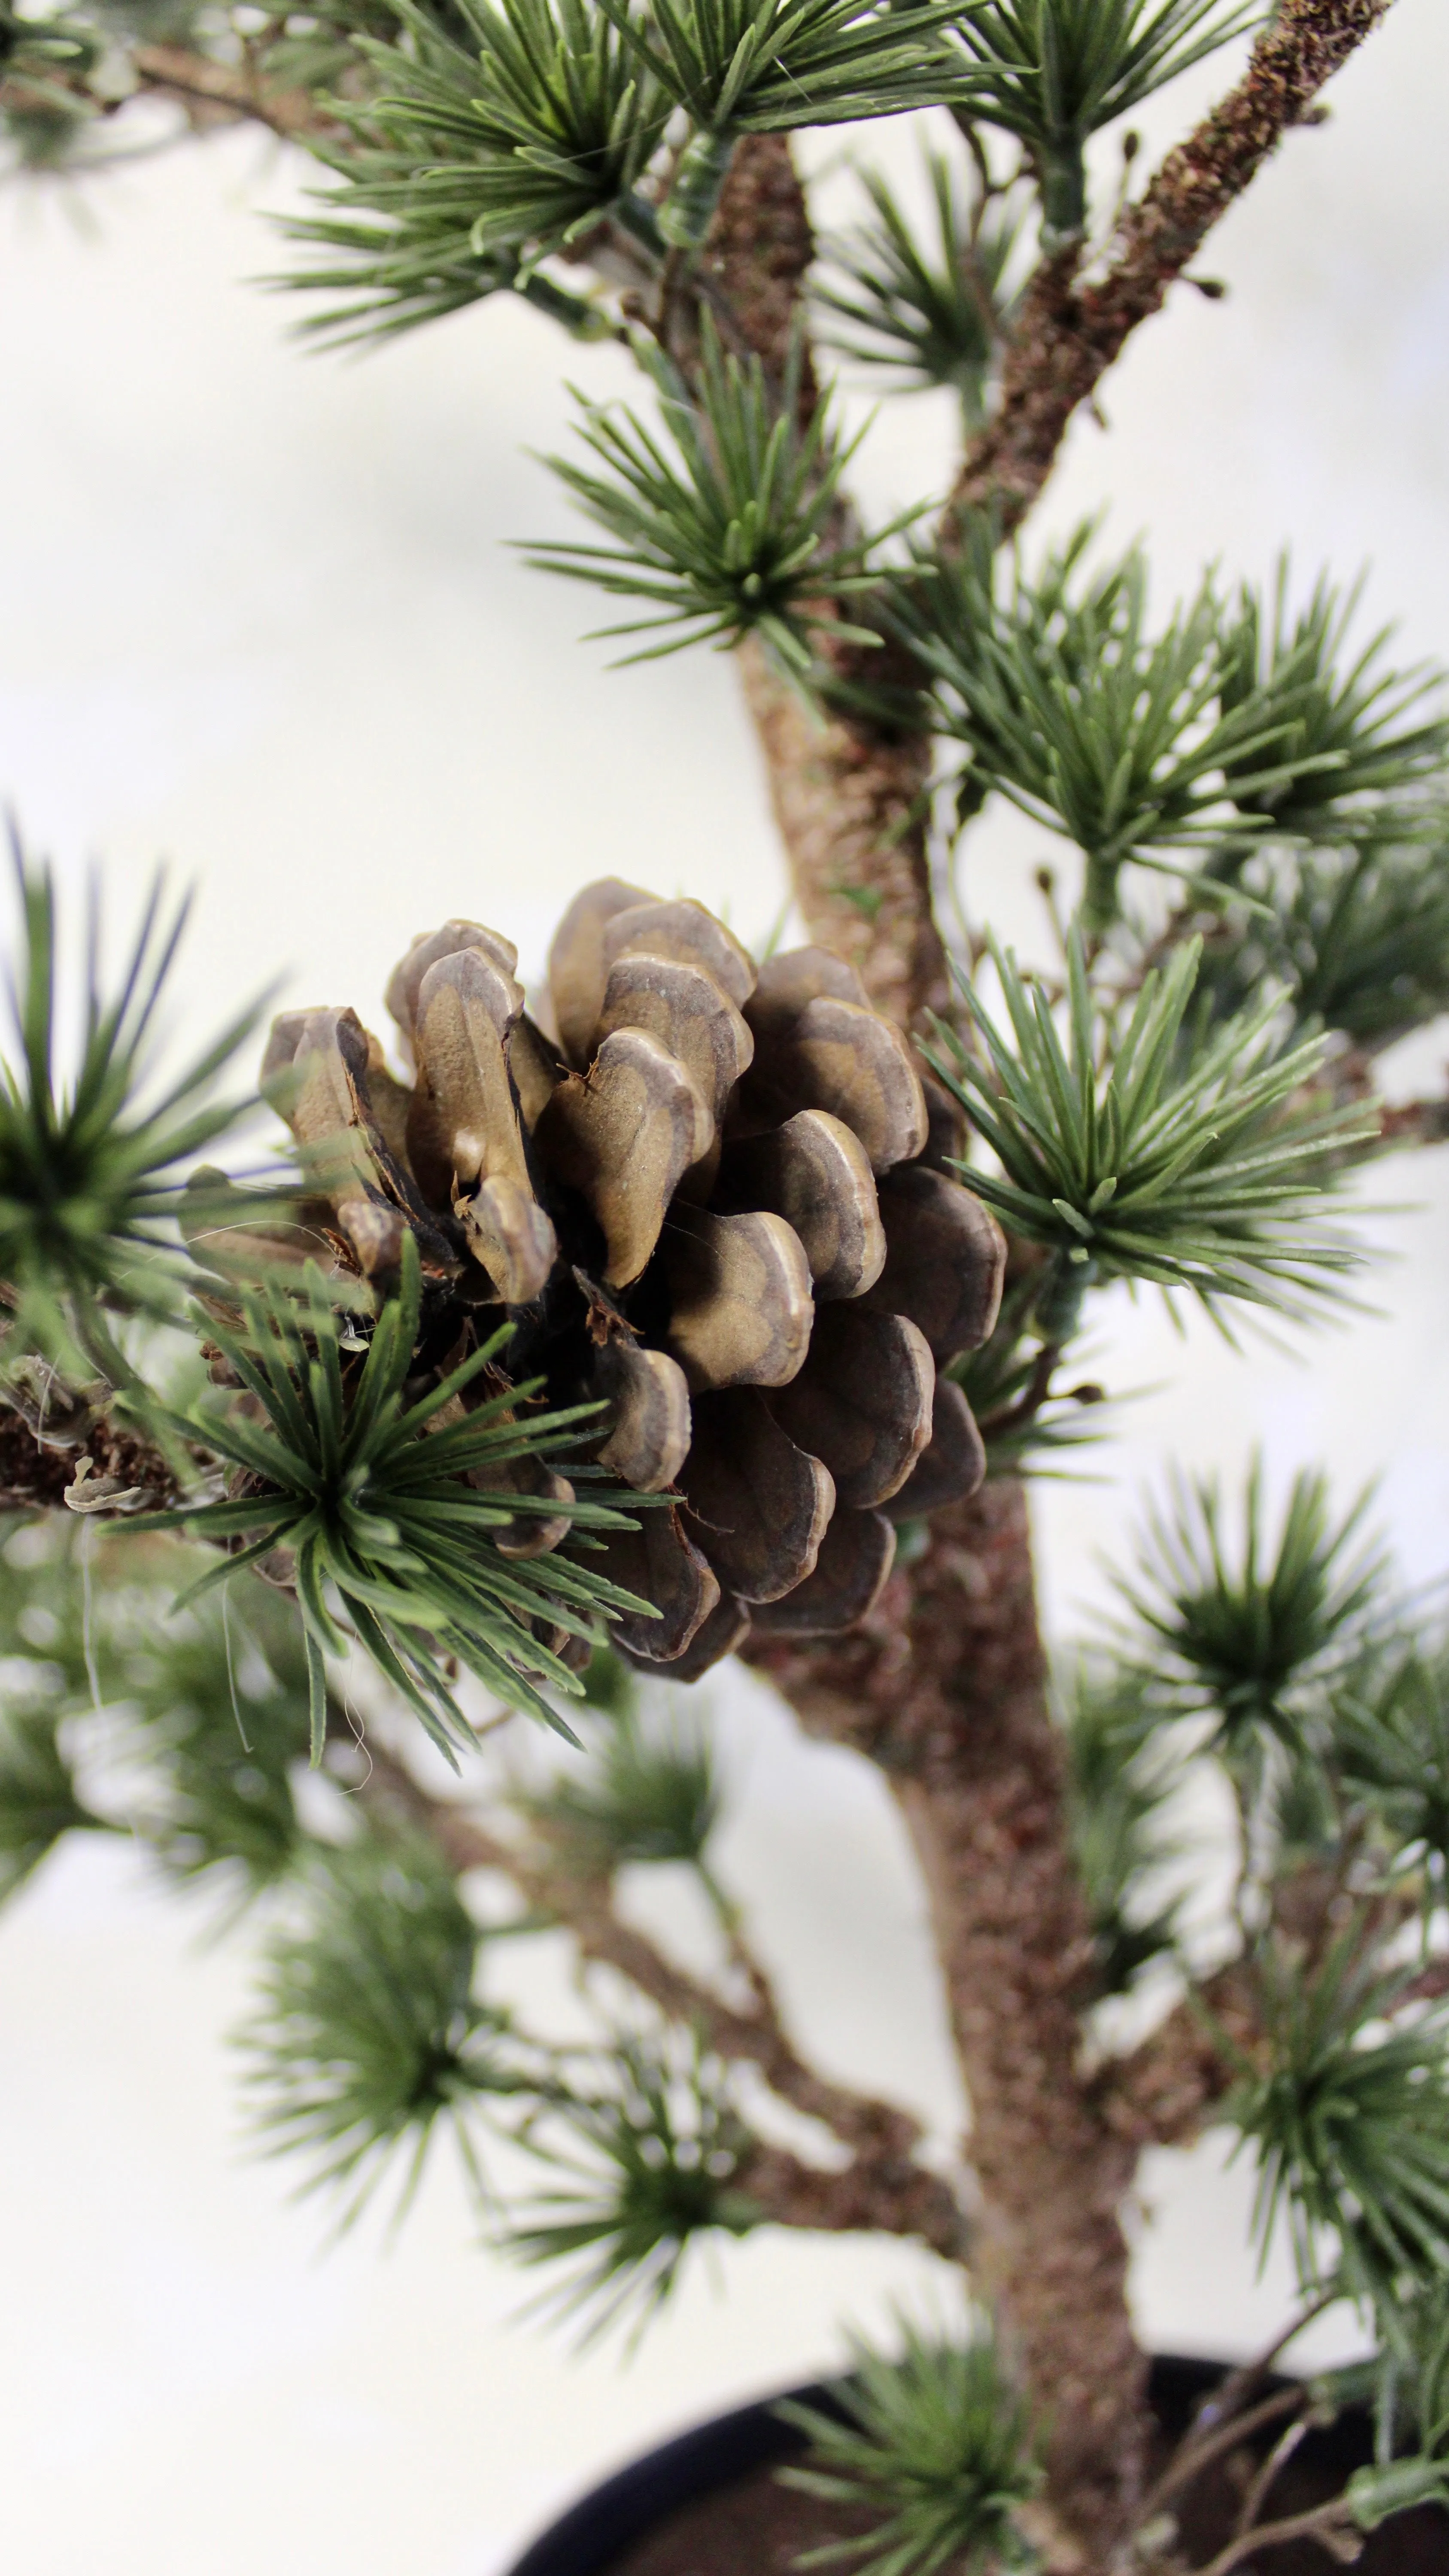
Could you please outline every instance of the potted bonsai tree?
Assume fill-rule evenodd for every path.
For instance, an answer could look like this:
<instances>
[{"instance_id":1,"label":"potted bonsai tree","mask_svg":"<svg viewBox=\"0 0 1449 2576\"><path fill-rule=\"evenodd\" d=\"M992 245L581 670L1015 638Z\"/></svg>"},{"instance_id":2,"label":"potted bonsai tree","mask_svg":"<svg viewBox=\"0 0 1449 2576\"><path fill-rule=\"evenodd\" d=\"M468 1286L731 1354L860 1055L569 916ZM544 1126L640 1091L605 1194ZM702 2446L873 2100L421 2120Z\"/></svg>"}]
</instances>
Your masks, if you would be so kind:
<instances>
[{"instance_id":1,"label":"potted bonsai tree","mask_svg":"<svg viewBox=\"0 0 1449 2576\"><path fill-rule=\"evenodd\" d=\"M152 903L120 968L71 964L49 873L18 850L13 1032L0 1102L4 1674L0 1848L12 1887L68 1832L109 1829L73 1767L76 1719L121 1710L133 1756L126 1820L181 1878L211 1871L273 1912L248 2060L263 2120L350 2203L446 2129L508 2207L501 2228L598 2321L648 2314L702 2238L772 2224L913 2236L968 2276L974 2324L869 2350L834 2395L787 2410L800 2546L891 2576L994 2565L1072 2571L1442 2562L1449 2483L1449 2067L1443 2018L1449 1743L1443 1638L1316 1472L1272 1516L1250 1465L1235 1496L1187 1474L1124 1564L1114 1634L1049 1670L1035 1608L1028 1479L1100 1420L1078 1356L1097 1293L1116 1281L1306 1333L1363 1258L1333 1199L1370 1156L1446 1133L1445 1104L1381 1105L1376 1058L1449 1005L1441 683L1357 644L1332 577L1258 590L1215 568L1176 610L1150 610L1143 554L1023 530L1072 415L1382 13L1381 0L1284 0L1268 19L1212 0L651 0L352 0L303 12L196 11L154 40L133 12L93 6L0 18L0 109L21 158L55 167L137 96L272 127L324 167L292 272L323 339L370 338L509 292L640 361L640 410L585 405L561 475L592 527L535 558L610 595L628 651L735 650L807 937L757 956L692 898L611 878L582 886L557 928L544 990L524 992L505 912L425 930L386 989L393 1052L345 1005L283 1013L262 1042L260 1088L282 1151L267 1169L230 1144L242 1020L177 1077L152 1080L151 1037L182 923ZM707 1743L660 1695L742 1654L817 1735L881 1767L919 1855L971 2118L964 2178L934 2169L903 2109L825 2077L785 2017L710 1853L719 1800ZM1259 2176L1256 2234L1289 2228L1299 2296L1271 2350L1219 2383L1151 2387L1128 2313L1122 2211L1141 2153L1212 2121L1235 2126ZM819 365L825 348L961 397L961 470L945 500L880 531L861 523ZM869 220L819 262L790 133L932 112L931 234L874 177ZM563 2046L489 2001L486 1927L458 1884L481 1867L515 1891L510 1934L563 1926L604 1985L592 2044ZM1065 844L1050 963L1028 969L946 888L993 798L1011 802ZM1171 76L1252 32L1223 101L1146 182L1093 210L1087 145ZM1196 1961L1161 1890L1165 1814L1202 1777L1231 1799L1237 1859L1220 1958ZM626 1862L684 1861L714 1908L719 1975L689 1974L614 1902ZM1355 2300L1378 2358L1307 2385L1273 2375L1306 2318ZM507 1718L559 1747L480 1789L478 1736ZM303 1760L355 1786L350 1836L325 1836L293 1787ZM1294 2487L1325 2426L1354 2407L1365 2448ZM1161 2005L1143 2036L1103 2009L1148 1981ZM593 2564L623 2566L624 2525L598 2510Z\"/></svg>"}]
</instances>

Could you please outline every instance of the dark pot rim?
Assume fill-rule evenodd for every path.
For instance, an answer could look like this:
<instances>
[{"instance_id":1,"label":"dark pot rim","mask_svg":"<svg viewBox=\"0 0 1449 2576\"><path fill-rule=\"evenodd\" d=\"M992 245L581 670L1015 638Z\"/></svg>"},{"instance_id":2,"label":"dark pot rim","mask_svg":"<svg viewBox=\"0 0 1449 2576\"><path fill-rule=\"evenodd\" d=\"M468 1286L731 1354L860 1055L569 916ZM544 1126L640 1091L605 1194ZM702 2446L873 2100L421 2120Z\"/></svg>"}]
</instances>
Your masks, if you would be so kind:
<instances>
[{"instance_id":1,"label":"dark pot rim","mask_svg":"<svg viewBox=\"0 0 1449 2576\"><path fill-rule=\"evenodd\" d=\"M644 2537L669 2514L754 2469L784 2461L799 2448L798 2438L772 2411L786 2398L829 2407L832 2401L827 2383L785 2388L696 2425L626 2465L577 2500L524 2550L507 2576L605 2576L622 2551ZM1199 2357L1161 2356L1152 2361L1150 2391L1154 2407L1168 2427L1185 2426L1192 2412L1223 2376L1227 2364Z\"/></svg>"}]
</instances>

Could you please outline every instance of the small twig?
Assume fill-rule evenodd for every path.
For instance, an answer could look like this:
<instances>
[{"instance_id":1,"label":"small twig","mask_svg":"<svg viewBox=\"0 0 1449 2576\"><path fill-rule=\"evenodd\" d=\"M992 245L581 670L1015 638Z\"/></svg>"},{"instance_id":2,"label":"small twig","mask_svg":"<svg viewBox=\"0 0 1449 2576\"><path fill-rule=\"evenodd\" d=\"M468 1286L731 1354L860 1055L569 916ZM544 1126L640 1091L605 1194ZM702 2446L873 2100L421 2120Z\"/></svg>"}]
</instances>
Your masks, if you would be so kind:
<instances>
[{"instance_id":1,"label":"small twig","mask_svg":"<svg viewBox=\"0 0 1449 2576\"><path fill-rule=\"evenodd\" d=\"M240 66L221 63L179 45L148 44L135 47L130 59L143 89L240 120L258 122L285 141L335 143L346 138L347 128L321 110L307 90L271 84L250 63Z\"/></svg>"},{"instance_id":2,"label":"small twig","mask_svg":"<svg viewBox=\"0 0 1449 2576\"><path fill-rule=\"evenodd\" d=\"M1214 225L1243 192L1288 131L1305 122L1315 97L1385 14L1389 0L1283 0L1256 44L1244 78L1184 143L1172 151L1120 225L1118 254L1102 278L1078 284L1079 244L1041 262L1023 300L996 416L965 458L950 510L996 509L1005 535L1011 532L1042 490L1073 414L1091 395L1133 331L1161 306Z\"/></svg>"},{"instance_id":3,"label":"small twig","mask_svg":"<svg viewBox=\"0 0 1449 2576\"><path fill-rule=\"evenodd\" d=\"M1307 2393L1299 2386L1280 2390L1259 2404L1235 2415L1199 2439L1190 2431L1143 2502L1139 2521L1144 2525L1152 2521L1167 2501L1193 2481L1210 2462L1235 2448L1258 2431L1307 2405Z\"/></svg>"},{"instance_id":4,"label":"small twig","mask_svg":"<svg viewBox=\"0 0 1449 2576\"><path fill-rule=\"evenodd\" d=\"M1300 2538L1315 2540L1341 2564L1353 2564L1364 2547L1361 2534L1347 2530L1352 2518L1345 2498L1338 2497L1321 2506L1237 2536L1200 2572L1200 2576L1227 2576L1247 2559Z\"/></svg>"},{"instance_id":5,"label":"small twig","mask_svg":"<svg viewBox=\"0 0 1449 2576\"><path fill-rule=\"evenodd\" d=\"M395 1757L374 1747L374 1792L432 1833L455 1871L484 1866L508 1876L530 1914L552 1919L570 1931L585 1961L619 1973L669 2019L699 2032L704 2043L724 2061L755 2064L773 2094L824 2127L853 2155L845 2171L819 2169L775 2147L758 2147L741 2183L779 2223L918 2236L949 2259L961 2259L965 2232L961 2210L947 2184L913 2159L920 2128L906 2111L820 2077L798 2054L784 2027L769 1980L735 1935L731 1945L751 1985L756 2011L743 2013L664 1956L651 1940L617 1915L607 1880L577 1872L493 1834L464 1810L429 1796Z\"/></svg>"},{"instance_id":6,"label":"small twig","mask_svg":"<svg viewBox=\"0 0 1449 2576\"><path fill-rule=\"evenodd\" d=\"M1248 2486L1234 2535L1239 2536L1252 2529L1277 2478L1311 2429L1310 2419L1306 2413L1288 2424L1268 2453Z\"/></svg>"}]
</instances>

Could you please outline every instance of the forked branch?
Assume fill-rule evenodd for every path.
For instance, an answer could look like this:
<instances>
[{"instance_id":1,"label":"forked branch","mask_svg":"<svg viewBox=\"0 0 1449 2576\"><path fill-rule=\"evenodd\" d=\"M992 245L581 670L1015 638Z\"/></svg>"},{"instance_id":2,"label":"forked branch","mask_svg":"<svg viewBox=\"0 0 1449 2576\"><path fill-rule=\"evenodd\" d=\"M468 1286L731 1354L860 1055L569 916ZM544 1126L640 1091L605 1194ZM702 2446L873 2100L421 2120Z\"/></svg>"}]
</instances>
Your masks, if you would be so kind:
<instances>
[{"instance_id":1,"label":"forked branch","mask_svg":"<svg viewBox=\"0 0 1449 2576\"><path fill-rule=\"evenodd\" d=\"M1257 43L1242 81L1168 158L1122 221L1115 255L1102 279L1078 283L1079 246L1070 244L1042 264L1026 295L1005 368L999 411L966 455L950 501L953 511L993 509L1004 535L1011 532L1039 496L1075 410L1088 400L1136 327L1159 309L1219 219L1242 194L1289 129L1308 121L1317 95L1384 15L1391 0L1284 0Z\"/></svg>"}]
</instances>

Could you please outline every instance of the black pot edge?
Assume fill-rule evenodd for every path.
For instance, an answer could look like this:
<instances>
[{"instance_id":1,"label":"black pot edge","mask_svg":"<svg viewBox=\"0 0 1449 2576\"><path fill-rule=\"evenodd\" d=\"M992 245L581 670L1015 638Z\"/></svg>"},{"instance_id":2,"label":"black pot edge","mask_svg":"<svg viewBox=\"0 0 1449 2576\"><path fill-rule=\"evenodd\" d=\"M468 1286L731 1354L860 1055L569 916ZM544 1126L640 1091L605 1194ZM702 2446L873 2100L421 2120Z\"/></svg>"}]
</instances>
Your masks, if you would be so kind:
<instances>
[{"instance_id":1,"label":"black pot edge","mask_svg":"<svg viewBox=\"0 0 1449 2576\"><path fill-rule=\"evenodd\" d=\"M587 2493L536 2538L509 2570L507 2576L606 2576L614 2559L672 2512L757 2467L785 2460L799 2447L795 2436L772 2412L784 2397L829 2406L829 2387L818 2383L778 2391L694 2427L630 2463ZM1168 2428L1186 2423L1193 2409L1223 2375L1225 2364L1199 2357L1161 2356L1152 2361L1152 2399Z\"/></svg>"}]
</instances>

